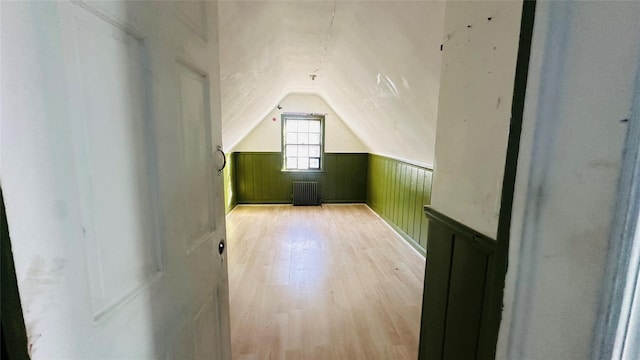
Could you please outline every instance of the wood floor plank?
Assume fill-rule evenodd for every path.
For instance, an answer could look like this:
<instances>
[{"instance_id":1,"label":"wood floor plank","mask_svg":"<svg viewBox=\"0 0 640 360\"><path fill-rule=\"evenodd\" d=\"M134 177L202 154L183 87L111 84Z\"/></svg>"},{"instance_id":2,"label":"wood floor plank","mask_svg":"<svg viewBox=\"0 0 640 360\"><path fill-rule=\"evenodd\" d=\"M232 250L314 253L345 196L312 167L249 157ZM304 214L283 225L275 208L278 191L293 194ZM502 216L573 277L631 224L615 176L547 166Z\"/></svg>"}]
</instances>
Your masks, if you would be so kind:
<instances>
[{"instance_id":1,"label":"wood floor plank","mask_svg":"<svg viewBox=\"0 0 640 360\"><path fill-rule=\"evenodd\" d=\"M296 207L285 205L263 206L239 206L228 215L227 221L232 350L235 359L417 359L425 260L365 205L350 205L327 205L312 207Z\"/></svg>"}]
</instances>

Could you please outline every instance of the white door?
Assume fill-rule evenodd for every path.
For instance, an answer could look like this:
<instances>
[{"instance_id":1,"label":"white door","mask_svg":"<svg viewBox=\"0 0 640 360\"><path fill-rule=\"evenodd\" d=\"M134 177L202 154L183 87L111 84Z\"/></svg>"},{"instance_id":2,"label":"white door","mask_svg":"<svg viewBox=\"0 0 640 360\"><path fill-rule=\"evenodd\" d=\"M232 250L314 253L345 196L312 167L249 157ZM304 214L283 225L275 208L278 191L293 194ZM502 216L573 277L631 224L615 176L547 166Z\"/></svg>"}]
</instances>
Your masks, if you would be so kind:
<instances>
[{"instance_id":1,"label":"white door","mask_svg":"<svg viewBox=\"0 0 640 360\"><path fill-rule=\"evenodd\" d=\"M215 150L221 143L216 2L133 2L15 3L1 2L1 150L0 174L29 346L32 359L229 359L230 355L226 253L222 247L225 236L222 178L218 173L223 154Z\"/></svg>"}]
</instances>

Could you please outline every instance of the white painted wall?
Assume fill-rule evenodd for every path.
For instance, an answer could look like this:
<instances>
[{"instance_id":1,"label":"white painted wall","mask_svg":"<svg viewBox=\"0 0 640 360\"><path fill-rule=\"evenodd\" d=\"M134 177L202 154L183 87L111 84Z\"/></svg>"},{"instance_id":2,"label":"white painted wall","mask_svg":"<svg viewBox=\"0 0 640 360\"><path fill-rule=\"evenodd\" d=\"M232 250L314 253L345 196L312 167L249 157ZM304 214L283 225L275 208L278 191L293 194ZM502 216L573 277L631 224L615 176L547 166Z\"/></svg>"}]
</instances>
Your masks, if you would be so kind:
<instances>
[{"instance_id":1,"label":"white painted wall","mask_svg":"<svg viewBox=\"0 0 640 360\"><path fill-rule=\"evenodd\" d=\"M313 94L289 94L279 104L283 109L275 108L263 119L257 125L237 146L229 151L274 152L281 152L282 133L281 114L286 113L304 113L325 114L325 152L332 153L361 153L369 151L347 126L343 121L321 97Z\"/></svg>"},{"instance_id":2,"label":"white painted wall","mask_svg":"<svg viewBox=\"0 0 640 360\"><path fill-rule=\"evenodd\" d=\"M320 93L373 153L402 160L429 168L433 166L438 108L438 97L442 54L439 50L443 40L445 1L338 1L335 20L326 64L321 74L326 80Z\"/></svg>"},{"instance_id":3,"label":"white painted wall","mask_svg":"<svg viewBox=\"0 0 640 360\"><path fill-rule=\"evenodd\" d=\"M440 70L440 64L445 2L441 1L223 1L219 2L223 139L226 150L236 149L239 142L289 93L312 93L320 95L346 123L372 153L388 156L429 167L433 164ZM308 77L311 73L318 75L314 82Z\"/></svg>"},{"instance_id":4,"label":"white painted wall","mask_svg":"<svg viewBox=\"0 0 640 360\"><path fill-rule=\"evenodd\" d=\"M640 95L639 69L640 49L640 2L538 2L537 6L515 192L503 317L498 347L498 359L593 359L592 345L602 291L614 212L626 136L631 123L640 121L638 102Z\"/></svg>"},{"instance_id":5,"label":"white painted wall","mask_svg":"<svg viewBox=\"0 0 640 360\"><path fill-rule=\"evenodd\" d=\"M492 238L496 236L511 109L522 5L521 1L496 2L474 1L466 2L447 1L445 16L445 33L435 151L434 177L432 191L432 208Z\"/></svg>"}]
</instances>

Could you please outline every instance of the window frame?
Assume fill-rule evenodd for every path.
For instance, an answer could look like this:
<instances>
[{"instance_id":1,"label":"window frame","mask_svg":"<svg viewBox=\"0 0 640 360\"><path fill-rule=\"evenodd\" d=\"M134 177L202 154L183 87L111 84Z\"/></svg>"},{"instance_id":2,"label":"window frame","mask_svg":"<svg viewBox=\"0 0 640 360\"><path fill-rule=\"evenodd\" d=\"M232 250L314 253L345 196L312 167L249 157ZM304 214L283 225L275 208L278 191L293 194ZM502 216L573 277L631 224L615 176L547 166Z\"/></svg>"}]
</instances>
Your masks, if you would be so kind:
<instances>
[{"instance_id":1,"label":"window frame","mask_svg":"<svg viewBox=\"0 0 640 360\"><path fill-rule=\"evenodd\" d=\"M286 172L320 173L324 172L324 161L325 153L324 149L325 135L325 114L297 113L283 113L281 116L281 156L282 164L281 171ZM319 169L291 169L287 168L286 137L286 123L288 119L293 120L320 120L320 142Z\"/></svg>"}]
</instances>

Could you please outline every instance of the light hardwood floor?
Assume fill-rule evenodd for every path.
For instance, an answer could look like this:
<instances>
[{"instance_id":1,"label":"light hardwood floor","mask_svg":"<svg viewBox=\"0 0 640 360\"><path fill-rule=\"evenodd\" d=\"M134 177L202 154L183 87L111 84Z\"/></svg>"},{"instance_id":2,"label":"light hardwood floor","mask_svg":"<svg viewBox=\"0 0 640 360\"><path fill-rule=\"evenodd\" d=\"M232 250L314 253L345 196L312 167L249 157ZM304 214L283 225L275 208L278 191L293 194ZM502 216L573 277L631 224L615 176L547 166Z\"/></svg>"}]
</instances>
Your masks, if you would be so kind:
<instances>
[{"instance_id":1,"label":"light hardwood floor","mask_svg":"<svg viewBox=\"0 0 640 360\"><path fill-rule=\"evenodd\" d=\"M417 359L418 344L425 260L365 205L327 205L312 207L295 207L287 205L270 206L239 206L227 216L231 325L233 359Z\"/></svg>"}]
</instances>

